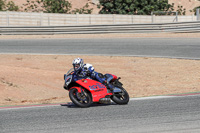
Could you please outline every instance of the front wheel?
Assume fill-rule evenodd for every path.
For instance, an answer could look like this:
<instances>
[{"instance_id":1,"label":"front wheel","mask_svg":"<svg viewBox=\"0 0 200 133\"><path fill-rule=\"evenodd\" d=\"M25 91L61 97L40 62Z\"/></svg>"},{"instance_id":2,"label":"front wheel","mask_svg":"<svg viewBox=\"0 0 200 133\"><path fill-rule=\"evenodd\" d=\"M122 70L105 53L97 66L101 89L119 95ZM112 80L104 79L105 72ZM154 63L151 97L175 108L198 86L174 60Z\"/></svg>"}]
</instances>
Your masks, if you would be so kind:
<instances>
[{"instance_id":1,"label":"front wheel","mask_svg":"<svg viewBox=\"0 0 200 133\"><path fill-rule=\"evenodd\" d=\"M115 92L111 98L114 102L121 105L126 104L128 104L129 100L129 96L126 90L121 86L114 86L121 90L121 92L116 93Z\"/></svg>"},{"instance_id":2,"label":"front wheel","mask_svg":"<svg viewBox=\"0 0 200 133\"><path fill-rule=\"evenodd\" d=\"M72 88L71 90L70 88L69 95L69 96L72 102L76 105L83 108L85 107L89 107L92 103L92 99L90 93L83 89L82 88L82 92L80 94L76 88Z\"/></svg>"}]
</instances>

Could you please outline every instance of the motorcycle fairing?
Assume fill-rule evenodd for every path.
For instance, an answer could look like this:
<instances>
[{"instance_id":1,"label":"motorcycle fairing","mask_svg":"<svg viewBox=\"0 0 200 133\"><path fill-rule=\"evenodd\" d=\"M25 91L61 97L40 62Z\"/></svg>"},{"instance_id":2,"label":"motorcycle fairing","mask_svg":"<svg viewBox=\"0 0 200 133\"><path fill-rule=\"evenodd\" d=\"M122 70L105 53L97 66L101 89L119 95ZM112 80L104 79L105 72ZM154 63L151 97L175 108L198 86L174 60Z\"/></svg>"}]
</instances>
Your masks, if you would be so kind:
<instances>
[{"instance_id":1,"label":"motorcycle fairing","mask_svg":"<svg viewBox=\"0 0 200 133\"><path fill-rule=\"evenodd\" d=\"M74 88L76 88L79 93L81 93L81 88L79 87L71 87ZM70 89L71 89L71 88L70 88Z\"/></svg>"},{"instance_id":2,"label":"motorcycle fairing","mask_svg":"<svg viewBox=\"0 0 200 133\"><path fill-rule=\"evenodd\" d=\"M91 92L93 98L93 102L97 102L102 98L103 98L107 95L112 95L112 93L108 93L107 90L106 86L99 82L91 79L81 79L83 80L79 80L75 82L77 83Z\"/></svg>"}]
</instances>

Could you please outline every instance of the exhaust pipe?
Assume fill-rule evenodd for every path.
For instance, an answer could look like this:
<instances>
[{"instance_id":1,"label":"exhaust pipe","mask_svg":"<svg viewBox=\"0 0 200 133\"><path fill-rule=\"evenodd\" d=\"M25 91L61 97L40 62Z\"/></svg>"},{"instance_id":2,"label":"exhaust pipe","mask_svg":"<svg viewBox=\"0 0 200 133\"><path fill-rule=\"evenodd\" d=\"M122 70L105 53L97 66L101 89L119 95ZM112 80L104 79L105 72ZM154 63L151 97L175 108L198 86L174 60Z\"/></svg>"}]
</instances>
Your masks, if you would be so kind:
<instances>
[{"instance_id":1,"label":"exhaust pipe","mask_svg":"<svg viewBox=\"0 0 200 133\"><path fill-rule=\"evenodd\" d=\"M112 103L111 102L110 98L102 98L98 101L101 103L108 104Z\"/></svg>"}]
</instances>

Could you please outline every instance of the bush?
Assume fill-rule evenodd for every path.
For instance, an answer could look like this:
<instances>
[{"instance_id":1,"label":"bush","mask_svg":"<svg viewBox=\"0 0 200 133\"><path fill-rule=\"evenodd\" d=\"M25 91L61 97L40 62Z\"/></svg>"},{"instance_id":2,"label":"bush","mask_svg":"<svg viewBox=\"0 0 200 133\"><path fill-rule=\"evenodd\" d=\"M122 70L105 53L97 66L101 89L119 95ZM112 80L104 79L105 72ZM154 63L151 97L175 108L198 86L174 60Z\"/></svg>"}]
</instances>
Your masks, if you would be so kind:
<instances>
[{"instance_id":1,"label":"bush","mask_svg":"<svg viewBox=\"0 0 200 133\"><path fill-rule=\"evenodd\" d=\"M0 11L3 11L5 8L5 0L0 0Z\"/></svg>"},{"instance_id":2,"label":"bush","mask_svg":"<svg viewBox=\"0 0 200 133\"><path fill-rule=\"evenodd\" d=\"M71 9L71 3L66 0L41 0L42 3L43 1L43 8L46 10L43 12L50 13L68 13Z\"/></svg>"},{"instance_id":3,"label":"bush","mask_svg":"<svg viewBox=\"0 0 200 133\"><path fill-rule=\"evenodd\" d=\"M89 8L89 4L87 3L86 5L79 9L76 8L76 9L71 12L74 14L78 13L81 14L91 14L93 9L94 8Z\"/></svg>"},{"instance_id":4,"label":"bush","mask_svg":"<svg viewBox=\"0 0 200 133\"><path fill-rule=\"evenodd\" d=\"M146 15L150 15L152 11L166 11L173 10L173 5L169 4L168 5L168 0L147 0L149 1L145 0L99 0L100 4L100 5L97 7L102 8L99 13L102 14L131 14Z\"/></svg>"},{"instance_id":5,"label":"bush","mask_svg":"<svg viewBox=\"0 0 200 133\"><path fill-rule=\"evenodd\" d=\"M190 12L194 12L195 16L196 15L196 11L199 7L200 10L200 6L197 7L196 7L192 10L190 10Z\"/></svg>"},{"instance_id":6,"label":"bush","mask_svg":"<svg viewBox=\"0 0 200 133\"><path fill-rule=\"evenodd\" d=\"M19 7L15 5L16 4L12 1L9 1L6 6L6 10L11 11L18 11L19 9Z\"/></svg>"},{"instance_id":7,"label":"bush","mask_svg":"<svg viewBox=\"0 0 200 133\"><path fill-rule=\"evenodd\" d=\"M72 5L68 0L37 0L35 4L35 1L31 0L27 0L27 3L23 5L27 8L23 9L26 11L37 12L54 13L68 13L68 14L72 13L76 14L74 13L85 14L91 14L93 9L91 8L90 10L88 2L86 5L79 9L75 8L77 9L71 11ZM38 9L38 5L39 5L43 8Z\"/></svg>"},{"instance_id":8,"label":"bush","mask_svg":"<svg viewBox=\"0 0 200 133\"><path fill-rule=\"evenodd\" d=\"M15 5L16 4L12 1L9 1L8 4L6 0L0 0L0 11L18 11L19 9L19 7Z\"/></svg>"}]
</instances>

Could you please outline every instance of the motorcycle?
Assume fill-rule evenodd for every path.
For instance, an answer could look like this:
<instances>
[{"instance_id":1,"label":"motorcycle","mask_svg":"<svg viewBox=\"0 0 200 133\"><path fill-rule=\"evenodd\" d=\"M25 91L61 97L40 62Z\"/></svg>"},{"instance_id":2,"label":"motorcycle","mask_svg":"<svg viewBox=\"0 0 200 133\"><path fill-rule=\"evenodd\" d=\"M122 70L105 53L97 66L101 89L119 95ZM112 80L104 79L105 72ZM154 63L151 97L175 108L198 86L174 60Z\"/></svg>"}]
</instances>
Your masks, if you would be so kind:
<instances>
[{"instance_id":1,"label":"motorcycle","mask_svg":"<svg viewBox=\"0 0 200 133\"><path fill-rule=\"evenodd\" d=\"M129 100L129 96L127 92L122 86L123 84L119 81L120 77L118 79L117 76L110 74L106 74L104 75L106 79L112 76L112 80L110 82L114 87L112 90L108 89L105 85L97 81L90 78L91 77L83 78L82 78L78 80L73 80L74 76L74 72L72 67L65 75L64 73L64 78L65 82L64 85L64 89L68 90L69 92L69 96L72 102L76 105L83 108L85 107L89 107L92 103L103 103L107 104L111 103L111 100L120 105L127 104L128 104Z\"/></svg>"}]
</instances>

